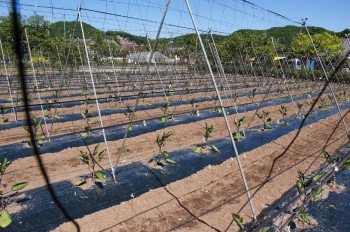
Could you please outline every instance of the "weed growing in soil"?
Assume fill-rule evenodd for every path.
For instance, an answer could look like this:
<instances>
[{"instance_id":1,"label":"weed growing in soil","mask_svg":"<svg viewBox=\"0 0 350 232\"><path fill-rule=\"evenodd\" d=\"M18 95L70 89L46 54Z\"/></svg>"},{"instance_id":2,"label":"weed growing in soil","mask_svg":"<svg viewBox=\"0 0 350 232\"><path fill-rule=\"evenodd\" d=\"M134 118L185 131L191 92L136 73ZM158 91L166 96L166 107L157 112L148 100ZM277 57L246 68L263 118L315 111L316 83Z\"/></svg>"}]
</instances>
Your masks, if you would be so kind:
<instances>
[{"instance_id":1,"label":"weed growing in soil","mask_svg":"<svg viewBox=\"0 0 350 232\"><path fill-rule=\"evenodd\" d=\"M12 186L10 191L9 188L9 184L5 183L1 183L6 170L10 163L7 158L4 158L0 164L0 217L0 228L4 228L8 226L12 223L12 219L9 213L6 208L10 204L14 201L14 198L18 195L18 191L22 190L23 189L29 184L28 182L24 182L18 183Z\"/></svg>"}]
</instances>

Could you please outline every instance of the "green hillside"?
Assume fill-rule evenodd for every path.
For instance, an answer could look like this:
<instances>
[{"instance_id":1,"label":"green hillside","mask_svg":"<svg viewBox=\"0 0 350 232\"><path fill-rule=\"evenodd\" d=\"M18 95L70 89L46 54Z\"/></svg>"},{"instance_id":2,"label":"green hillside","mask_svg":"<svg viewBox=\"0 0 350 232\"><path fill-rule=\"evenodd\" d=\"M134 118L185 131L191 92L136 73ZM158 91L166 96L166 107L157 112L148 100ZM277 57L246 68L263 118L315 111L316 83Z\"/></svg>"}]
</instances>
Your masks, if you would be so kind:
<instances>
[{"instance_id":1,"label":"green hillside","mask_svg":"<svg viewBox=\"0 0 350 232\"><path fill-rule=\"evenodd\" d=\"M78 21L74 21L70 22L65 22L65 25L66 37L69 37L71 33L74 33L74 38L82 38L82 34L80 24ZM53 37L64 37L64 22L62 21L57 21L59 22L52 23L50 27L50 36ZM86 38L90 38L94 37L99 34L103 34L103 32L86 23L83 22L83 26L84 32Z\"/></svg>"}]
</instances>

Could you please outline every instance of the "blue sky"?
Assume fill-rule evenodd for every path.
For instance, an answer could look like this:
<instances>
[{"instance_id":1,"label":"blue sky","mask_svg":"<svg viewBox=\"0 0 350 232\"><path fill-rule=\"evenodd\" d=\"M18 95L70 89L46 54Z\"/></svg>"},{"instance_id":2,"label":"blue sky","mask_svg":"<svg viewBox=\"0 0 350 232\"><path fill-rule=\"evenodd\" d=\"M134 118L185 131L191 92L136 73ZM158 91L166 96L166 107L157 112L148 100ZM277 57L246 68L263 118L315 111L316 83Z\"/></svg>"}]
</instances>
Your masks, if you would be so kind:
<instances>
[{"instance_id":1,"label":"blue sky","mask_svg":"<svg viewBox=\"0 0 350 232\"><path fill-rule=\"evenodd\" d=\"M350 8L350 0L335 0L331 1L321 0L310 0L306 1L296 0L250 0L250 1L264 8L258 8L239 0L189 0L199 28L204 31L208 31L210 28L217 33L224 34L229 34L238 29L265 29L276 26L297 25L292 22L272 14L262 9L265 8L274 11L294 20L299 22L301 18L308 17L308 25L320 26L333 31L340 31L346 28L350 28L350 17L348 11ZM166 0L54 0L21 0L20 2L27 5L22 6L22 13L27 16L31 15L35 12L40 15L44 15L48 20L53 21L64 20L71 21L76 19L77 11L77 6L82 2L85 9L82 12L83 21L103 30L120 30L139 35L149 34L152 38L155 36L164 8ZM193 33L193 27L185 4L185 0L171 0L170 7L161 36L165 37L169 37L187 33ZM7 14L7 7L0 7L0 14ZM6 6L6 0L0 0L0 6ZM44 8L40 6L54 7L59 9ZM93 11L108 12L106 14Z\"/></svg>"}]
</instances>

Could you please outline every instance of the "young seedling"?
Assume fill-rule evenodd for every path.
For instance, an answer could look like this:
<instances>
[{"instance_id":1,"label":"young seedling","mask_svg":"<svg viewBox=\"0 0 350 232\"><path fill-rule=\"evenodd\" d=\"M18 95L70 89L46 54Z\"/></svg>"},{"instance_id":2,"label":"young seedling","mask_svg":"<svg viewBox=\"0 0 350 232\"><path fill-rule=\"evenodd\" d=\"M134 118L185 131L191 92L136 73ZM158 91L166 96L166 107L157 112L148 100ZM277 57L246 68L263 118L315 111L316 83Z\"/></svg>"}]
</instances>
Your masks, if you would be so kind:
<instances>
[{"instance_id":1,"label":"young seedling","mask_svg":"<svg viewBox=\"0 0 350 232\"><path fill-rule=\"evenodd\" d=\"M282 117L282 121L283 125L287 126L288 124L287 120L285 118L287 115L288 108L286 106L282 105L281 104L279 111Z\"/></svg>"},{"instance_id":2,"label":"young seedling","mask_svg":"<svg viewBox=\"0 0 350 232\"><path fill-rule=\"evenodd\" d=\"M43 138L42 136L39 136L39 130L41 130L42 134L46 137L44 130L42 126L42 119L40 118L38 118L34 115L32 115L32 120L33 124L34 134L37 139L37 143L39 146L43 146L44 143ZM29 127L27 126L23 126L22 128L29 132Z\"/></svg>"},{"instance_id":3,"label":"young seedling","mask_svg":"<svg viewBox=\"0 0 350 232\"><path fill-rule=\"evenodd\" d=\"M297 116L299 117L303 117L303 108L304 104L302 103L297 102L298 114Z\"/></svg>"},{"instance_id":4,"label":"young seedling","mask_svg":"<svg viewBox=\"0 0 350 232\"><path fill-rule=\"evenodd\" d=\"M203 138L205 145L205 147L207 147L207 143L209 138L210 138L210 136L214 129L213 125L211 125L209 126L206 122L205 125L204 129L205 129L203 133Z\"/></svg>"},{"instance_id":5,"label":"young seedling","mask_svg":"<svg viewBox=\"0 0 350 232\"><path fill-rule=\"evenodd\" d=\"M52 112L53 107L57 102L57 94L54 94L54 98L53 100L49 99L46 99L46 103L47 109L46 107L47 113L46 112L45 117L50 118L52 118L59 119L60 117L58 113L54 114L56 113Z\"/></svg>"},{"instance_id":6,"label":"young seedling","mask_svg":"<svg viewBox=\"0 0 350 232\"><path fill-rule=\"evenodd\" d=\"M145 105L145 99L147 95L147 93L139 93L139 94L141 101L139 102L139 106L141 106Z\"/></svg>"},{"instance_id":7,"label":"young seedling","mask_svg":"<svg viewBox=\"0 0 350 232\"><path fill-rule=\"evenodd\" d=\"M308 224L310 223L309 216L306 209L302 210L299 214L299 219L303 224L307 223Z\"/></svg>"},{"instance_id":8,"label":"young seedling","mask_svg":"<svg viewBox=\"0 0 350 232\"><path fill-rule=\"evenodd\" d=\"M219 100L218 96L213 96L212 98L214 99L215 111L221 113L222 111L220 106L219 105Z\"/></svg>"},{"instance_id":9,"label":"young seedling","mask_svg":"<svg viewBox=\"0 0 350 232\"><path fill-rule=\"evenodd\" d=\"M243 219L240 215L236 214L232 214L234 220L241 231L244 231Z\"/></svg>"},{"instance_id":10,"label":"young seedling","mask_svg":"<svg viewBox=\"0 0 350 232\"><path fill-rule=\"evenodd\" d=\"M203 152L203 149L209 149L217 153L220 153L219 149L214 145L211 145L210 148L209 148L207 142L208 144L208 138L209 140L210 136L214 129L213 125L210 125L210 126L206 123L204 128L203 137L204 145L200 146L197 146L194 151L195 153L200 154Z\"/></svg>"},{"instance_id":11,"label":"young seedling","mask_svg":"<svg viewBox=\"0 0 350 232\"><path fill-rule=\"evenodd\" d=\"M237 100L239 96L239 94L235 92L233 92L232 95L234 102L235 103L237 103Z\"/></svg>"},{"instance_id":12,"label":"young seedling","mask_svg":"<svg viewBox=\"0 0 350 232\"><path fill-rule=\"evenodd\" d=\"M190 100L191 108L191 115L194 116L194 115L199 116L200 114L199 115L199 110L195 108L197 108L200 106L197 104L195 104L195 100L194 98Z\"/></svg>"},{"instance_id":13,"label":"young seedling","mask_svg":"<svg viewBox=\"0 0 350 232\"><path fill-rule=\"evenodd\" d=\"M117 107L119 103L120 104L122 105L121 96L121 95L116 93L114 94L110 94L107 100L108 104L110 109L113 109Z\"/></svg>"},{"instance_id":14,"label":"young seedling","mask_svg":"<svg viewBox=\"0 0 350 232\"><path fill-rule=\"evenodd\" d=\"M249 93L248 98L249 98L251 103L253 104L254 102L254 97L255 99L257 89L255 88Z\"/></svg>"},{"instance_id":15,"label":"young seedling","mask_svg":"<svg viewBox=\"0 0 350 232\"><path fill-rule=\"evenodd\" d=\"M267 116L271 113L268 111L266 111L262 110L261 112L257 112L257 114L258 118L262 120L264 125L263 129L272 129L272 123L271 125L272 119L269 117Z\"/></svg>"},{"instance_id":16,"label":"young seedling","mask_svg":"<svg viewBox=\"0 0 350 232\"><path fill-rule=\"evenodd\" d=\"M10 109L3 106L4 105L0 105L0 112L2 116L3 122L6 123L9 121L9 120L6 115L9 110Z\"/></svg>"},{"instance_id":17,"label":"young seedling","mask_svg":"<svg viewBox=\"0 0 350 232\"><path fill-rule=\"evenodd\" d=\"M92 126L91 119L93 117L94 111L89 111L89 109L87 106L81 114L82 117L85 123L86 123L85 130L87 130L91 129L91 124Z\"/></svg>"},{"instance_id":18,"label":"young seedling","mask_svg":"<svg viewBox=\"0 0 350 232\"><path fill-rule=\"evenodd\" d=\"M132 118L139 118L139 116L140 115L136 114L136 110L133 115L134 108L135 107L133 107L128 104L126 104L126 112L123 113L128 119L130 123L132 120ZM130 124L127 125L127 130L131 131L132 129L132 125Z\"/></svg>"},{"instance_id":19,"label":"young seedling","mask_svg":"<svg viewBox=\"0 0 350 232\"><path fill-rule=\"evenodd\" d=\"M17 196L19 191L23 189L29 184L28 182L24 182L18 183L12 186L10 191L9 188L9 184L7 183L3 183L2 180L6 170L10 163L7 158L5 158L1 161L0 166L0 228L4 228L8 226L12 223L12 219L9 213L6 208L9 205L13 202L14 202L14 198Z\"/></svg>"},{"instance_id":20,"label":"young seedling","mask_svg":"<svg viewBox=\"0 0 350 232\"><path fill-rule=\"evenodd\" d=\"M170 83L165 91L166 96L169 96L173 94L172 86Z\"/></svg>"},{"instance_id":21,"label":"young seedling","mask_svg":"<svg viewBox=\"0 0 350 232\"><path fill-rule=\"evenodd\" d=\"M245 118L246 117L238 118L235 117L234 119L234 123L237 129L235 133L234 131L234 138L239 141L240 139L241 141L242 133L240 130L242 126L243 122Z\"/></svg>"},{"instance_id":22,"label":"young seedling","mask_svg":"<svg viewBox=\"0 0 350 232\"><path fill-rule=\"evenodd\" d=\"M105 174L103 174L101 170L104 170L103 169L99 163L103 158L106 152L106 149L99 151L99 144L97 144L94 148L92 152L87 145L86 147L88 152L84 151L80 151L79 155L78 156L83 163L87 165L88 165L91 176L92 179L95 184L97 183L97 178L100 182L104 182L106 178ZM77 182L74 184L78 186L83 184L85 182L81 180ZM102 169L97 171L96 171L96 166L98 166ZM83 135L83 139L85 139L84 137Z\"/></svg>"},{"instance_id":23,"label":"young seedling","mask_svg":"<svg viewBox=\"0 0 350 232\"><path fill-rule=\"evenodd\" d=\"M173 135L173 131L167 131L169 132L164 132L162 135L158 134L156 140L156 142L158 146L158 154L153 157L149 162L149 163L155 161L157 165L162 166L164 166L164 162L170 164L176 164L176 162L166 157L170 156L169 155L169 152L163 150L163 148L165 145L165 143L169 137Z\"/></svg>"},{"instance_id":24,"label":"young seedling","mask_svg":"<svg viewBox=\"0 0 350 232\"><path fill-rule=\"evenodd\" d=\"M163 104L162 108L161 106L160 108L163 113L163 117L161 119L162 122L166 122L168 118L169 119L172 119L172 115L169 108L170 104L168 101L165 101Z\"/></svg>"},{"instance_id":25,"label":"young seedling","mask_svg":"<svg viewBox=\"0 0 350 232\"><path fill-rule=\"evenodd\" d=\"M303 193L305 189L305 177L304 173L303 173L299 171L298 170L298 175L299 177L296 184L297 190L299 194Z\"/></svg>"}]
</instances>

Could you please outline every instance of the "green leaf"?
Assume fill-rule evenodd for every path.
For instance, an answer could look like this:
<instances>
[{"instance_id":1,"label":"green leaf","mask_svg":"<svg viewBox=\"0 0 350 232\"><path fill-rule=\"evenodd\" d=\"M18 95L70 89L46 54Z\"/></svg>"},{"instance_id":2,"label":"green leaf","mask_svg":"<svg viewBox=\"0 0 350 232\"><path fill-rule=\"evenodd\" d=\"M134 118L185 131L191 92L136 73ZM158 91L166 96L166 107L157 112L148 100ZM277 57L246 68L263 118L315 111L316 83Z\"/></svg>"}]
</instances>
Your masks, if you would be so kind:
<instances>
[{"instance_id":1,"label":"green leaf","mask_svg":"<svg viewBox=\"0 0 350 232\"><path fill-rule=\"evenodd\" d=\"M94 148L92 155L95 156L97 154L99 146L99 144L97 144Z\"/></svg>"},{"instance_id":2,"label":"green leaf","mask_svg":"<svg viewBox=\"0 0 350 232\"><path fill-rule=\"evenodd\" d=\"M165 162L169 164L176 164L176 162L174 160L170 159L166 158L168 159L165 159Z\"/></svg>"},{"instance_id":3,"label":"green leaf","mask_svg":"<svg viewBox=\"0 0 350 232\"><path fill-rule=\"evenodd\" d=\"M74 185L76 186L80 186L84 184L86 184L86 180L79 180L75 182Z\"/></svg>"},{"instance_id":4,"label":"green leaf","mask_svg":"<svg viewBox=\"0 0 350 232\"><path fill-rule=\"evenodd\" d=\"M323 153L326 160L329 161L331 156L330 155L326 150L323 150Z\"/></svg>"},{"instance_id":5,"label":"green leaf","mask_svg":"<svg viewBox=\"0 0 350 232\"><path fill-rule=\"evenodd\" d=\"M343 163L341 167L341 171L342 171L349 168L350 166L350 158L348 158L345 163Z\"/></svg>"},{"instance_id":6,"label":"green leaf","mask_svg":"<svg viewBox=\"0 0 350 232\"><path fill-rule=\"evenodd\" d=\"M86 115L83 113L81 113L83 120L87 119L86 118Z\"/></svg>"},{"instance_id":7,"label":"green leaf","mask_svg":"<svg viewBox=\"0 0 350 232\"><path fill-rule=\"evenodd\" d=\"M315 175L312 179L313 182L315 182L319 180L324 174L323 173L319 173Z\"/></svg>"},{"instance_id":8,"label":"green leaf","mask_svg":"<svg viewBox=\"0 0 350 232\"><path fill-rule=\"evenodd\" d=\"M219 149L214 145L211 145L211 150L217 153L220 153Z\"/></svg>"},{"instance_id":9,"label":"green leaf","mask_svg":"<svg viewBox=\"0 0 350 232\"><path fill-rule=\"evenodd\" d=\"M29 127L27 126L22 126L23 129L29 132Z\"/></svg>"},{"instance_id":10,"label":"green leaf","mask_svg":"<svg viewBox=\"0 0 350 232\"><path fill-rule=\"evenodd\" d=\"M98 159L100 162L103 158L106 152L106 149L105 149L99 153L98 155Z\"/></svg>"},{"instance_id":11,"label":"green leaf","mask_svg":"<svg viewBox=\"0 0 350 232\"><path fill-rule=\"evenodd\" d=\"M103 182L105 181L106 177L107 176L100 171L96 171L95 174L97 178Z\"/></svg>"},{"instance_id":12,"label":"green leaf","mask_svg":"<svg viewBox=\"0 0 350 232\"><path fill-rule=\"evenodd\" d=\"M88 137L89 137L89 133L87 132L81 134L82 138L84 138L84 139Z\"/></svg>"},{"instance_id":13,"label":"green leaf","mask_svg":"<svg viewBox=\"0 0 350 232\"><path fill-rule=\"evenodd\" d=\"M243 220L243 219L240 215L236 214L232 214L234 220L242 231L244 229Z\"/></svg>"},{"instance_id":14,"label":"green leaf","mask_svg":"<svg viewBox=\"0 0 350 232\"><path fill-rule=\"evenodd\" d=\"M322 188L320 188L312 198L311 201L313 201L313 202L318 200L319 198L320 200L320 196L321 198L323 191L324 193L324 189Z\"/></svg>"},{"instance_id":15,"label":"green leaf","mask_svg":"<svg viewBox=\"0 0 350 232\"><path fill-rule=\"evenodd\" d=\"M195 153L200 154L202 153L202 148L199 146L197 146L194 151Z\"/></svg>"},{"instance_id":16,"label":"green leaf","mask_svg":"<svg viewBox=\"0 0 350 232\"><path fill-rule=\"evenodd\" d=\"M161 120L163 123L166 122L166 117L162 117Z\"/></svg>"},{"instance_id":17,"label":"green leaf","mask_svg":"<svg viewBox=\"0 0 350 232\"><path fill-rule=\"evenodd\" d=\"M167 151L163 151L161 154L162 156L167 157L169 156L169 153Z\"/></svg>"},{"instance_id":18,"label":"green leaf","mask_svg":"<svg viewBox=\"0 0 350 232\"><path fill-rule=\"evenodd\" d=\"M8 159L5 157L1 163L0 166L0 172L3 173L4 172L6 168L5 168L8 162Z\"/></svg>"},{"instance_id":19,"label":"green leaf","mask_svg":"<svg viewBox=\"0 0 350 232\"><path fill-rule=\"evenodd\" d=\"M44 142L44 141L41 137L38 141L38 145L41 146L43 146Z\"/></svg>"},{"instance_id":20,"label":"green leaf","mask_svg":"<svg viewBox=\"0 0 350 232\"><path fill-rule=\"evenodd\" d=\"M56 119L60 119L61 118L60 115L57 114L53 117Z\"/></svg>"},{"instance_id":21,"label":"green leaf","mask_svg":"<svg viewBox=\"0 0 350 232\"><path fill-rule=\"evenodd\" d=\"M132 131L133 129L131 124L128 124L127 126L127 130Z\"/></svg>"},{"instance_id":22,"label":"green leaf","mask_svg":"<svg viewBox=\"0 0 350 232\"><path fill-rule=\"evenodd\" d=\"M39 128L40 127L42 123L42 119L39 120L34 124L35 128Z\"/></svg>"},{"instance_id":23,"label":"green leaf","mask_svg":"<svg viewBox=\"0 0 350 232\"><path fill-rule=\"evenodd\" d=\"M301 180L297 181L297 184L296 182L298 192L301 193L304 191L304 187L301 181L299 181Z\"/></svg>"},{"instance_id":24,"label":"green leaf","mask_svg":"<svg viewBox=\"0 0 350 232\"><path fill-rule=\"evenodd\" d=\"M84 152L80 151L80 153L79 157L82 161L83 163L88 164L89 164L89 158L86 152Z\"/></svg>"},{"instance_id":25,"label":"green leaf","mask_svg":"<svg viewBox=\"0 0 350 232\"><path fill-rule=\"evenodd\" d=\"M12 222L11 216L9 214L6 210L2 210L0 213L0 227L4 228L11 224Z\"/></svg>"},{"instance_id":26,"label":"green leaf","mask_svg":"<svg viewBox=\"0 0 350 232\"><path fill-rule=\"evenodd\" d=\"M267 231L271 228L269 227L265 227L260 230L258 231L261 232L269 232Z\"/></svg>"},{"instance_id":27,"label":"green leaf","mask_svg":"<svg viewBox=\"0 0 350 232\"><path fill-rule=\"evenodd\" d=\"M29 183L27 182L20 182L22 183L18 183L12 186L11 190L14 191L18 191L26 187Z\"/></svg>"}]
</instances>

